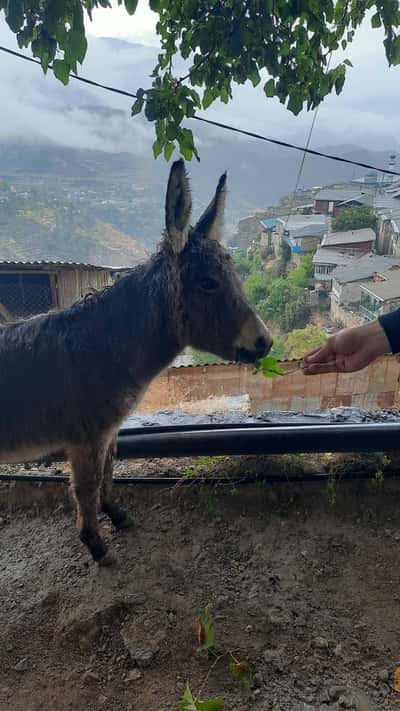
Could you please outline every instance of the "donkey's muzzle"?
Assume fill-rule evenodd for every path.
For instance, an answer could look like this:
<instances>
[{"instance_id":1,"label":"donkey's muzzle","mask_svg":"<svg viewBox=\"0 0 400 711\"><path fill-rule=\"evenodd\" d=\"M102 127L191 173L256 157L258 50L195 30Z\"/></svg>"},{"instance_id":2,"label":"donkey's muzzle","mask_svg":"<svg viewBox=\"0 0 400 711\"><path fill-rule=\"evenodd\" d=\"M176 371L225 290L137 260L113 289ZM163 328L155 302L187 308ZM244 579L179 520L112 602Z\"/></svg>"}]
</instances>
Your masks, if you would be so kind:
<instances>
[{"instance_id":1,"label":"donkey's muzzle","mask_svg":"<svg viewBox=\"0 0 400 711\"><path fill-rule=\"evenodd\" d=\"M272 338L267 338L261 335L257 340L255 344L254 349L238 348L236 352L235 360L239 362L246 363L254 363L260 359L267 355L271 348L273 343Z\"/></svg>"}]
</instances>

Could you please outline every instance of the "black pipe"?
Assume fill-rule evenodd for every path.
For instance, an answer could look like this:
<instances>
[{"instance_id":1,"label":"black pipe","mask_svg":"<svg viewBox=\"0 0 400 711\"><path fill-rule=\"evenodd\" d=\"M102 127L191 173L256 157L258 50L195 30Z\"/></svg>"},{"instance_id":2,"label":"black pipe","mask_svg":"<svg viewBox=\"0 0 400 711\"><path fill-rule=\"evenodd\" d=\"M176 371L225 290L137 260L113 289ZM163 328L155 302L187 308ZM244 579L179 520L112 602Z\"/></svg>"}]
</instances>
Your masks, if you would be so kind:
<instances>
[{"instance_id":1,"label":"black pipe","mask_svg":"<svg viewBox=\"0 0 400 711\"><path fill-rule=\"evenodd\" d=\"M113 483L120 485L135 485L168 486L183 485L188 486L199 485L228 486L233 487L258 483L296 483L328 481L331 475L325 473L318 473L316 474L288 475L264 474L247 476L236 479L231 478L191 476L181 477L113 477ZM69 483L70 479L68 475L58 475L0 474L0 482L58 483L56 484ZM367 472L350 472L338 478L343 481L350 480L372 480L374 475ZM385 479L398 478L400 473L392 470L384 473Z\"/></svg>"},{"instance_id":2,"label":"black pipe","mask_svg":"<svg viewBox=\"0 0 400 711\"><path fill-rule=\"evenodd\" d=\"M161 431L154 433L149 430L145 433L129 434L122 433L118 439L118 457L122 459L131 458L149 458L178 457L208 455L243 455L321 452L376 452L400 449L400 421L384 423L301 425L295 427L291 425L246 427L239 426L226 428L215 426L208 429L188 428L178 431Z\"/></svg>"}]
</instances>

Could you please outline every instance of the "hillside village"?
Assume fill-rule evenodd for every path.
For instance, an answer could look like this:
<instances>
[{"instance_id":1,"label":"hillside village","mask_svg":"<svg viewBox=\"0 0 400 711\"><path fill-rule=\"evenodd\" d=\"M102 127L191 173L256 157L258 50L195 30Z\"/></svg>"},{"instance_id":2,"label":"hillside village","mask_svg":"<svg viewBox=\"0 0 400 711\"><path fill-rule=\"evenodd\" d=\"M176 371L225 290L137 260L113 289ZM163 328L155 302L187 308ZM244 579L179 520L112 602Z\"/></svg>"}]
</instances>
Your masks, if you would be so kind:
<instances>
[{"instance_id":1,"label":"hillside village","mask_svg":"<svg viewBox=\"0 0 400 711\"><path fill-rule=\"evenodd\" d=\"M235 234L231 235L228 245L243 280L247 297L275 333L275 353L282 359L299 356L342 327L362 324L400 305L400 184L372 173L351 182L300 190L281 199L280 204L240 220ZM0 183L0 320L23 317L69 304L106 280L109 284L119 271L146 258L146 249L129 234L124 234L111 216L110 225L99 218L90 201L79 199L77 210L73 208L73 199L37 186L29 190L15 180L12 184ZM189 351L177 360L178 365L215 363L215 357ZM68 294L62 291L69 278Z\"/></svg>"},{"instance_id":2,"label":"hillside village","mask_svg":"<svg viewBox=\"0 0 400 711\"><path fill-rule=\"evenodd\" d=\"M269 270L283 252L287 252L287 276L307 258L312 261L312 278L308 285L308 299L314 313L310 320L322 324L328 333L343 327L360 325L400 306L400 183L391 181L384 182L373 173L357 181L299 192L275 211L271 208L265 214L252 216L241 221L231 247L235 256L245 251L248 258L257 253L262 254L265 270Z\"/></svg>"}]
</instances>

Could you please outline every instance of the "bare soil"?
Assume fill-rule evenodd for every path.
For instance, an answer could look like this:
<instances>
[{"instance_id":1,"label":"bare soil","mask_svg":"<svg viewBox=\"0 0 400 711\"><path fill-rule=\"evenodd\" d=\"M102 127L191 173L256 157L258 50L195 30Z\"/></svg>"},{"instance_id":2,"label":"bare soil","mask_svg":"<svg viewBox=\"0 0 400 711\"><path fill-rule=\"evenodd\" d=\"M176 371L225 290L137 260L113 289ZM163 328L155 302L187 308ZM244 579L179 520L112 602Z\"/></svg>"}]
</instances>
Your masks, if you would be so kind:
<instances>
[{"instance_id":1,"label":"bare soil","mask_svg":"<svg viewBox=\"0 0 400 711\"><path fill-rule=\"evenodd\" d=\"M400 514L399 507L400 481L380 478L367 482L257 484L244 487L207 485L158 489L152 486L118 487L119 496L135 517L134 529L115 534L106 520L101 523L102 531L118 559L115 568L97 569L78 540L66 485L4 484L0 486L0 709L19 711L130 711L176 711L187 680L195 694L223 699L226 711L334 711L347 708L363 711L399 709L400 694L394 690L393 675L400 662L399 620L400 602ZM340 474L347 468L375 468L372 458L306 458L246 458L215 460L215 469L233 476L276 468L315 471L325 467ZM208 606L216 630L216 657L196 651L196 618ZM249 662L254 675L251 689L243 689L229 674L230 655ZM198 462L169 461L166 473L198 471ZM140 470L159 474L165 463L151 462ZM211 463L200 464L209 474ZM127 469L119 463L117 474Z\"/></svg>"}]
</instances>

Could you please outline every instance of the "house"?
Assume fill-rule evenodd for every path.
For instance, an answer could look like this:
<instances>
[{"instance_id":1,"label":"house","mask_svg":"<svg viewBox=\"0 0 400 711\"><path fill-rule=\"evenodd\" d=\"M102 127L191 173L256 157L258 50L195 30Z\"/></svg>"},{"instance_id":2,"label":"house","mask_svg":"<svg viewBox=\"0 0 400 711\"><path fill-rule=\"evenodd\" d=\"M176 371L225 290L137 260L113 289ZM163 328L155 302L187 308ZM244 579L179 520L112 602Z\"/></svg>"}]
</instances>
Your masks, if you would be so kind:
<instances>
[{"instance_id":1,"label":"house","mask_svg":"<svg viewBox=\"0 0 400 711\"><path fill-rule=\"evenodd\" d=\"M113 268L80 263L44 261L20 262L0 261L0 321L5 322L71 306L75 302L90 292L101 290L112 283Z\"/></svg>"},{"instance_id":2,"label":"house","mask_svg":"<svg viewBox=\"0 0 400 711\"><path fill-rule=\"evenodd\" d=\"M328 248L349 253L357 254L370 252L374 247L376 239L375 232L370 228L363 228L356 230L351 230L340 232L333 232L325 235L321 243L321 248Z\"/></svg>"},{"instance_id":3,"label":"house","mask_svg":"<svg viewBox=\"0 0 400 711\"><path fill-rule=\"evenodd\" d=\"M325 248L317 248L317 250L313 258L314 270L314 280L315 288L321 290L330 291L332 284L332 272L339 266L343 267L348 265L355 259L354 255Z\"/></svg>"},{"instance_id":4,"label":"house","mask_svg":"<svg viewBox=\"0 0 400 711\"><path fill-rule=\"evenodd\" d=\"M393 270L397 271L400 266L400 260L392 257L376 255L364 255L358 259L354 259L346 266L342 267L338 267L331 273L332 281L332 299L337 301L337 303L347 305L351 303L358 303L361 297L359 289L361 283L370 280L375 277L382 278ZM400 272L395 276L400 280Z\"/></svg>"},{"instance_id":5,"label":"house","mask_svg":"<svg viewBox=\"0 0 400 711\"><path fill-rule=\"evenodd\" d=\"M317 193L314 200L314 209L315 213L335 216L343 209L356 206L369 205L373 204L373 193L350 187L343 187L341 188L324 188Z\"/></svg>"},{"instance_id":6,"label":"house","mask_svg":"<svg viewBox=\"0 0 400 711\"><path fill-rule=\"evenodd\" d=\"M375 319L382 315L400 307L400 263L397 274L388 273L382 280L376 281L372 280L360 285L361 294L359 310L361 315L370 321Z\"/></svg>"},{"instance_id":7,"label":"house","mask_svg":"<svg viewBox=\"0 0 400 711\"><path fill-rule=\"evenodd\" d=\"M276 231L277 219L275 218L266 218L261 220L260 221L260 231L259 244L262 249L270 249L272 246L272 234Z\"/></svg>"},{"instance_id":8,"label":"house","mask_svg":"<svg viewBox=\"0 0 400 711\"><path fill-rule=\"evenodd\" d=\"M338 267L331 273L332 281L330 314L332 319L344 325L356 325L348 320L348 311L355 311L360 314L359 308L361 300L361 286L366 283L382 281L392 277L400 283L400 259L372 254L374 255L366 255L354 260L345 267ZM358 321L362 323L365 316Z\"/></svg>"},{"instance_id":9,"label":"house","mask_svg":"<svg viewBox=\"0 0 400 711\"><path fill-rule=\"evenodd\" d=\"M277 218L275 237L273 237L273 242L276 254L278 254L283 241L287 243L291 250L294 261L298 263L302 255L313 251L318 247L324 235L329 227L329 218L324 215L291 215Z\"/></svg>"}]
</instances>

